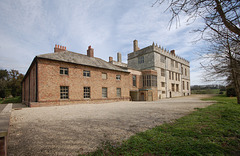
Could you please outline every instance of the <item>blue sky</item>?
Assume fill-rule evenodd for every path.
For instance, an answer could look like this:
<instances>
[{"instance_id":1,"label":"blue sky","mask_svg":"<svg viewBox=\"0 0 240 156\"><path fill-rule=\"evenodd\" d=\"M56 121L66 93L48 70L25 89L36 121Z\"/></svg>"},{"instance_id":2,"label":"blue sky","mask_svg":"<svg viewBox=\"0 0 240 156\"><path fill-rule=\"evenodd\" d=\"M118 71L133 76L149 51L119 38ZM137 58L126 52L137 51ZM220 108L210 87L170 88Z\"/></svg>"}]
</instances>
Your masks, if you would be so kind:
<instances>
[{"instance_id":1,"label":"blue sky","mask_svg":"<svg viewBox=\"0 0 240 156\"><path fill-rule=\"evenodd\" d=\"M34 0L1 0L0 3L0 60L0 69L16 69L25 74L33 59L37 55L53 52L54 44L66 46L68 50L85 54L88 46L91 45L94 49L94 55L107 61L109 56L116 58L117 52L122 52L123 62L127 62L127 54L133 51L132 44L134 39L138 39L139 47L143 48L150 45L154 42L169 50L175 49L177 55L185 58L190 61L191 69L191 85L202 84L206 83L201 80L202 72L199 68L200 67L197 54L204 46L202 41L195 44L192 42L198 38L197 34L190 31L202 25L198 20L191 24L187 24L187 17L181 17L181 23L176 27L175 23L169 30L169 21L172 15L168 12L165 13L166 5L151 7L155 0L116 0L112 1L102 0Z\"/></svg>"}]
</instances>

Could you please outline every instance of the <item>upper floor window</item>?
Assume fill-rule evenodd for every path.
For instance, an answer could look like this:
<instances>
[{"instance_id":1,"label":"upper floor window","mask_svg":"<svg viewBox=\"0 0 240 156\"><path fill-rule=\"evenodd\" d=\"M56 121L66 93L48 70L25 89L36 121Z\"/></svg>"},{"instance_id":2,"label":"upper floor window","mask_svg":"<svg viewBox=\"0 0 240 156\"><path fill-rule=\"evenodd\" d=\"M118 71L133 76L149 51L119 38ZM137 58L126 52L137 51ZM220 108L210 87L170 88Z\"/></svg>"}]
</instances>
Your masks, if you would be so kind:
<instances>
[{"instance_id":1,"label":"upper floor window","mask_svg":"<svg viewBox=\"0 0 240 156\"><path fill-rule=\"evenodd\" d=\"M185 67L185 76L187 76L187 69Z\"/></svg>"},{"instance_id":2,"label":"upper floor window","mask_svg":"<svg viewBox=\"0 0 240 156\"><path fill-rule=\"evenodd\" d=\"M174 60L171 60L171 67L174 67Z\"/></svg>"},{"instance_id":3,"label":"upper floor window","mask_svg":"<svg viewBox=\"0 0 240 156\"><path fill-rule=\"evenodd\" d=\"M102 79L107 79L107 74L106 73L102 73Z\"/></svg>"},{"instance_id":4,"label":"upper floor window","mask_svg":"<svg viewBox=\"0 0 240 156\"><path fill-rule=\"evenodd\" d=\"M183 67L181 67L181 74L183 74Z\"/></svg>"},{"instance_id":5,"label":"upper floor window","mask_svg":"<svg viewBox=\"0 0 240 156\"><path fill-rule=\"evenodd\" d=\"M171 81L171 72L169 70L169 78Z\"/></svg>"},{"instance_id":6,"label":"upper floor window","mask_svg":"<svg viewBox=\"0 0 240 156\"><path fill-rule=\"evenodd\" d=\"M175 62L175 67L178 68L178 62Z\"/></svg>"},{"instance_id":7,"label":"upper floor window","mask_svg":"<svg viewBox=\"0 0 240 156\"><path fill-rule=\"evenodd\" d=\"M133 86L136 86L136 75L134 75L132 76Z\"/></svg>"},{"instance_id":8,"label":"upper floor window","mask_svg":"<svg viewBox=\"0 0 240 156\"><path fill-rule=\"evenodd\" d=\"M69 87L67 86L60 86L60 99L68 99L69 97Z\"/></svg>"},{"instance_id":9,"label":"upper floor window","mask_svg":"<svg viewBox=\"0 0 240 156\"><path fill-rule=\"evenodd\" d=\"M165 82L161 82L161 87L165 87Z\"/></svg>"},{"instance_id":10,"label":"upper floor window","mask_svg":"<svg viewBox=\"0 0 240 156\"><path fill-rule=\"evenodd\" d=\"M156 87L157 85L157 76L155 75L144 75L143 78L143 87L153 87L151 86Z\"/></svg>"},{"instance_id":11,"label":"upper floor window","mask_svg":"<svg viewBox=\"0 0 240 156\"><path fill-rule=\"evenodd\" d=\"M165 76L165 70L163 69L161 69L161 76Z\"/></svg>"},{"instance_id":12,"label":"upper floor window","mask_svg":"<svg viewBox=\"0 0 240 156\"><path fill-rule=\"evenodd\" d=\"M88 71L84 70L83 72L83 76L86 77L90 77L90 71Z\"/></svg>"},{"instance_id":13,"label":"upper floor window","mask_svg":"<svg viewBox=\"0 0 240 156\"><path fill-rule=\"evenodd\" d=\"M121 75L116 75L116 80L121 80Z\"/></svg>"},{"instance_id":14,"label":"upper floor window","mask_svg":"<svg viewBox=\"0 0 240 156\"><path fill-rule=\"evenodd\" d=\"M138 64L140 64L144 63L144 56L139 56L138 59Z\"/></svg>"},{"instance_id":15,"label":"upper floor window","mask_svg":"<svg viewBox=\"0 0 240 156\"><path fill-rule=\"evenodd\" d=\"M174 72L172 72L172 80L174 80Z\"/></svg>"},{"instance_id":16,"label":"upper floor window","mask_svg":"<svg viewBox=\"0 0 240 156\"><path fill-rule=\"evenodd\" d=\"M177 82L178 78L178 74L176 72L176 76L175 77Z\"/></svg>"},{"instance_id":17,"label":"upper floor window","mask_svg":"<svg viewBox=\"0 0 240 156\"><path fill-rule=\"evenodd\" d=\"M163 63L165 63L166 58L164 57L166 56L161 55L160 57L160 61Z\"/></svg>"},{"instance_id":18,"label":"upper floor window","mask_svg":"<svg viewBox=\"0 0 240 156\"><path fill-rule=\"evenodd\" d=\"M60 74L63 75L68 75L68 68L60 67Z\"/></svg>"}]
</instances>

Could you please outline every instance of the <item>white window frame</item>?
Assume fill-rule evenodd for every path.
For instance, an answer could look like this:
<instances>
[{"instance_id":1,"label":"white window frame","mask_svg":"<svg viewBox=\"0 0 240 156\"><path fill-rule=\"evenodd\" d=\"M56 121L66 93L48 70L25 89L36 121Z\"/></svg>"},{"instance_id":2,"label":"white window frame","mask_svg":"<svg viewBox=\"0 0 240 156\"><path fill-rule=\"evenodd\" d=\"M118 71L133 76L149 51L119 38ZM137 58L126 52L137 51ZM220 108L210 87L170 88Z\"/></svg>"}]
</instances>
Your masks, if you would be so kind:
<instances>
[{"instance_id":1,"label":"white window frame","mask_svg":"<svg viewBox=\"0 0 240 156\"><path fill-rule=\"evenodd\" d=\"M69 99L69 86L60 86L60 99Z\"/></svg>"},{"instance_id":2,"label":"white window frame","mask_svg":"<svg viewBox=\"0 0 240 156\"><path fill-rule=\"evenodd\" d=\"M90 71L84 70L83 72L83 76L86 77L91 77Z\"/></svg>"},{"instance_id":3,"label":"white window frame","mask_svg":"<svg viewBox=\"0 0 240 156\"><path fill-rule=\"evenodd\" d=\"M68 68L62 67L60 67L60 75L68 75Z\"/></svg>"}]
</instances>

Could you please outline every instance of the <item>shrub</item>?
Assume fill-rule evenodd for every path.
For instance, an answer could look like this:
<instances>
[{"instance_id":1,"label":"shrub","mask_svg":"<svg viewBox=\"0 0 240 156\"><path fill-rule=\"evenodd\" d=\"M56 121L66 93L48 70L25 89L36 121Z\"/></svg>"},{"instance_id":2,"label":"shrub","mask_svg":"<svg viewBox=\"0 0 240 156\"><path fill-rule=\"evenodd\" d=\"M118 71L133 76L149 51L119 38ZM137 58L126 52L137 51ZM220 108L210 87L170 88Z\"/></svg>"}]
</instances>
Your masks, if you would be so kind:
<instances>
[{"instance_id":1,"label":"shrub","mask_svg":"<svg viewBox=\"0 0 240 156\"><path fill-rule=\"evenodd\" d=\"M227 97L231 97L231 96L235 97L236 95L236 93L235 88L227 88L226 93Z\"/></svg>"}]
</instances>

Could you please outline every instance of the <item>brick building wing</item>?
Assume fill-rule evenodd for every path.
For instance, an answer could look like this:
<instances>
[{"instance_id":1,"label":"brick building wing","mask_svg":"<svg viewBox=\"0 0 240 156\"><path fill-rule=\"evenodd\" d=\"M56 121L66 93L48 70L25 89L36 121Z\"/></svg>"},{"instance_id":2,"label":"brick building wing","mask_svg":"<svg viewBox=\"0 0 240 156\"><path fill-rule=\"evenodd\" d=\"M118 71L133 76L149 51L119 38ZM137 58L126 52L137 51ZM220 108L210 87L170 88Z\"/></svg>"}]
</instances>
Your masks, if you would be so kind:
<instances>
[{"instance_id":1,"label":"brick building wing","mask_svg":"<svg viewBox=\"0 0 240 156\"><path fill-rule=\"evenodd\" d=\"M190 95L190 67L188 61L175 55L175 51L169 52L154 44L150 46L140 49L136 40L135 39L133 46L133 52L128 54L128 64L122 62L121 53L117 53L117 61L114 61L112 57L109 57L109 63L99 58L94 57L94 50L90 45L87 50L87 55L85 55L69 51L63 46L55 45L54 53L50 53L36 56L32 62L22 82L22 102L31 107L39 106L60 105L91 102L115 101L130 100L138 100L151 101L163 98L169 98L177 96L181 96Z\"/></svg>"}]
</instances>

